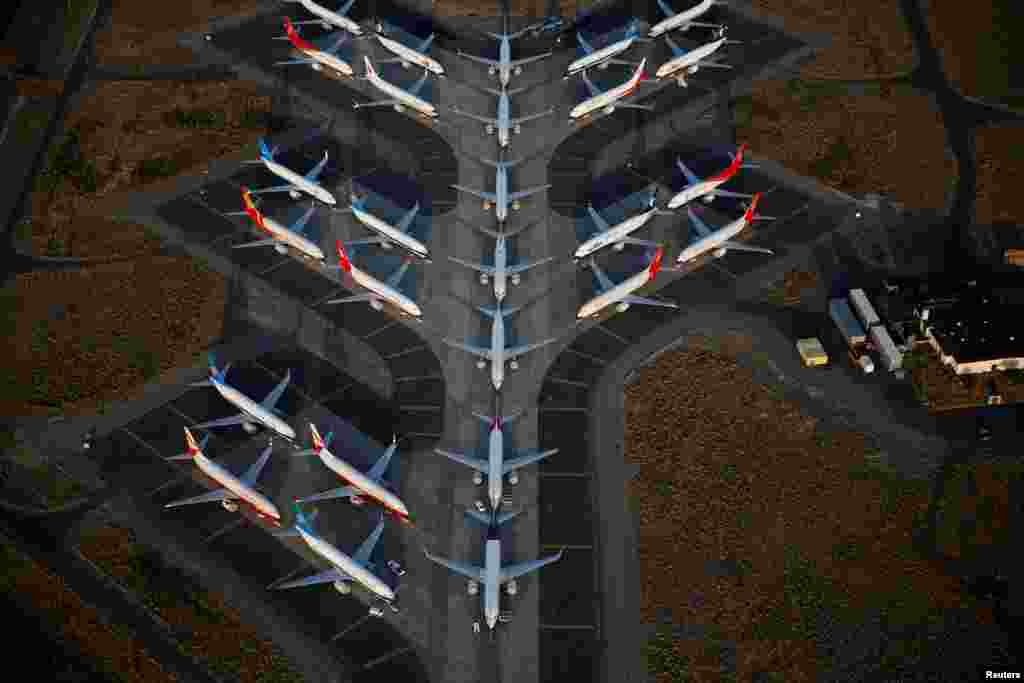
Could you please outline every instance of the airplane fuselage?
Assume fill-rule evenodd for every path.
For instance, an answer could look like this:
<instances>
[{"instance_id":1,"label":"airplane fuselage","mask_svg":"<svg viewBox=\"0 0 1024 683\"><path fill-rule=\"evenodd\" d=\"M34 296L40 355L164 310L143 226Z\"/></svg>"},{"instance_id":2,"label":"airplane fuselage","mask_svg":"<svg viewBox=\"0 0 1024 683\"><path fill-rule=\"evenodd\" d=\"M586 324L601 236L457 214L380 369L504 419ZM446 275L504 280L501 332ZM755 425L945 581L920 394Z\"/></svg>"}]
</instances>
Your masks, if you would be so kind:
<instances>
[{"instance_id":1,"label":"airplane fuselage","mask_svg":"<svg viewBox=\"0 0 1024 683\"><path fill-rule=\"evenodd\" d=\"M498 98L497 113L497 135L499 144L503 149L508 146L510 139L510 108L508 95L503 92Z\"/></svg>"},{"instance_id":2,"label":"airplane fuselage","mask_svg":"<svg viewBox=\"0 0 1024 683\"><path fill-rule=\"evenodd\" d=\"M510 42L507 37L503 37L500 41L499 50L499 59L498 74L500 83L503 87L507 87L509 83L511 75L511 51Z\"/></svg>"},{"instance_id":3,"label":"airplane fuselage","mask_svg":"<svg viewBox=\"0 0 1024 683\"><path fill-rule=\"evenodd\" d=\"M393 493L326 449L322 447L318 454L324 464L340 478L357 489L367 497L378 502L389 511L404 518L408 519L408 510L402 501Z\"/></svg>"},{"instance_id":4,"label":"airplane fuselage","mask_svg":"<svg viewBox=\"0 0 1024 683\"><path fill-rule=\"evenodd\" d=\"M327 67L347 77L353 76L354 72L351 66L346 62L337 56L321 50L313 49L299 48L299 51L320 65Z\"/></svg>"},{"instance_id":5,"label":"airplane fuselage","mask_svg":"<svg viewBox=\"0 0 1024 683\"><path fill-rule=\"evenodd\" d=\"M570 120L576 120L584 117L598 110L606 108L613 108L615 103L632 93L638 87L638 81L634 82L632 79L607 91L591 97L573 108L569 113Z\"/></svg>"},{"instance_id":6,"label":"airplane fuselage","mask_svg":"<svg viewBox=\"0 0 1024 683\"><path fill-rule=\"evenodd\" d=\"M258 403L249 398L233 387L215 379L211 379L211 385L230 403L252 418L256 422L260 423L286 439L295 440L295 432L291 427L278 417Z\"/></svg>"},{"instance_id":7,"label":"airplane fuselage","mask_svg":"<svg viewBox=\"0 0 1024 683\"><path fill-rule=\"evenodd\" d=\"M698 5L685 11L678 13L659 22L650 28L649 33L649 37L653 38L670 31L675 30L685 30L689 28L689 24L697 19L711 8L715 4L715 0L702 0Z\"/></svg>"},{"instance_id":8,"label":"airplane fuselage","mask_svg":"<svg viewBox=\"0 0 1024 683\"><path fill-rule=\"evenodd\" d=\"M420 317L422 312L419 306L409 298L390 286L378 280L364 271L352 266L350 274L355 282L372 293L392 304L407 314L414 317Z\"/></svg>"},{"instance_id":9,"label":"airplane fuselage","mask_svg":"<svg viewBox=\"0 0 1024 683\"><path fill-rule=\"evenodd\" d=\"M310 258L320 261L324 261L324 254L320 248L309 240L297 233L278 223L274 220L264 215L262 221L264 229L275 239L295 249Z\"/></svg>"},{"instance_id":10,"label":"airplane fuselage","mask_svg":"<svg viewBox=\"0 0 1024 683\"><path fill-rule=\"evenodd\" d=\"M310 0L299 0L300 4L310 12L319 18L352 34L357 36L362 35L362 28L359 24L345 16L336 13Z\"/></svg>"},{"instance_id":11,"label":"airplane fuselage","mask_svg":"<svg viewBox=\"0 0 1024 683\"><path fill-rule=\"evenodd\" d=\"M719 229L695 241L684 249L677 258L678 263L689 261L717 248L724 242L730 240L742 231L748 224L745 217L741 217Z\"/></svg>"},{"instance_id":12,"label":"airplane fuselage","mask_svg":"<svg viewBox=\"0 0 1024 683\"><path fill-rule=\"evenodd\" d=\"M497 423L491 430L489 438L488 479L488 494L492 511L497 510L501 503L502 497L503 475L503 460L504 454L503 447L503 431L501 425Z\"/></svg>"},{"instance_id":13,"label":"airplane fuselage","mask_svg":"<svg viewBox=\"0 0 1024 683\"><path fill-rule=\"evenodd\" d=\"M651 208L643 213L633 216L611 227L581 244L574 254L574 259L582 259L604 247L626 237L644 225L655 215L657 208Z\"/></svg>"},{"instance_id":14,"label":"airplane fuselage","mask_svg":"<svg viewBox=\"0 0 1024 683\"><path fill-rule=\"evenodd\" d=\"M444 69L437 61L432 58L397 41L378 34L377 37L381 45L393 53L402 60L408 63L414 64L431 72L437 75L444 75Z\"/></svg>"},{"instance_id":15,"label":"airplane fuselage","mask_svg":"<svg viewBox=\"0 0 1024 683\"><path fill-rule=\"evenodd\" d=\"M353 213L358 220L368 228L409 251L420 258L426 258L429 250L422 243L396 227L391 225L353 204L352 209Z\"/></svg>"},{"instance_id":16,"label":"airplane fuselage","mask_svg":"<svg viewBox=\"0 0 1024 683\"><path fill-rule=\"evenodd\" d=\"M499 166L496 170L495 197L495 208L496 218L499 222L503 222L507 219L508 213L508 184L507 169L503 166Z\"/></svg>"},{"instance_id":17,"label":"airplane fuselage","mask_svg":"<svg viewBox=\"0 0 1024 683\"><path fill-rule=\"evenodd\" d=\"M581 306L577 314L577 319L583 319L597 314L608 306L618 303L650 281L650 267L645 269L595 297Z\"/></svg>"},{"instance_id":18,"label":"airplane fuselage","mask_svg":"<svg viewBox=\"0 0 1024 683\"><path fill-rule=\"evenodd\" d=\"M674 58L666 62L659 67L655 75L657 79L671 78L679 72L698 64L703 59L708 57L715 52L725 43L726 39L723 37L694 49L684 54Z\"/></svg>"},{"instance_id":19,"label":"airplane fuselage","mask_svg":"<svg viewBox=\"0 0 1024 683\"><path fill-rule=\"evenodd\" d=\"M678 208L694 200L702 197L711 193L722 184L728 181L731 176L725 178L705 180L686 187L671 198L667 204L667 208L672 209Z\"/></svg>"},{"instance_id":20,"label":"airplane fuselage","mask_svg":"<svg viewBox=\"0 0 1024 683\"><path fill-rule=\"evenodd\" d=\"M261 161L269 171L279 177L310 195L329 205L335 205L336 201L332 194L317 183L311 181L273 160L266 157L261 157Z\"/></svg>"},{"instance_id":21,"label":"airplane fuselage","mask_svg":"<svg viewBox=\"0 0 1024 683\"><path fill-rule=\"evenodd\" d=\"M503 236L496 239L494 258L494 293L498 304L504 299L507 292L507 251L506 240Z\"/></svg>"},{"instance_id":22,"label":"airplane fuselage","mask_svg":"<svg viewBox=\"0 0 1024 683\"><path fill-rule=\"evenodd\" d=\"M395 598L394 592L388 585L367 569L323 539L298 526L298 531L302 538L313 551L326 560L336 568L349 576L370 591L381 598L390 602Z\"/></svg>"},{"instance_id":23,"label":"airplane fuselage","mask_svg":"<svg viewBox=\"0 0 1024 683\"><path fill-rule=\"evenodd\" d=\"M206 475L252 507L258 515L276 525L280 526L281 522L279 511L271 501L223 467L208 458L201 452L195 455L193 459L198 468Z\"/></svg>"},{"instance_id":24,"label":"airplane fuselage","mask_svg":"<svg viewBox=\"0 0 1024 683\"><path fill-rule=\"evenodd\" d=\"M566 77L569 77L586 69L594 67L599 65L603 62L614 57L628 49L635 42L635 37L630 37L604 47L577 59L570 64L568 68Z\"/></svg>"},{"instance_id":25,"label":"airplane fuselage","mask_svg":"<svg viewBox=\"0 0 1024 683\"><path fill-rule=\"evenodd\" d=\"M371 72L367 77L374 86L386 94L423 115L431 117L436 117L437 113L436 109L433 105L419 97L405 90L386 81L375 73Z\"/></svg>"},{"instance_id":26,"label":"airplane fuselage","mask_svg":"<svg viewBox=\"0 0 1024 683\"><path fill-rule=\"evenodd\" d=\"M491 357L491 373L492 383L496 391L500 390L504 380L505 358L504 354L505 350L504 319L499 309L495 313L492 326L491 345L492 356Z\"/></svg>"},{"instance_id":27,"label":"airplane fuselage","mask_svg":"<svg viewBox=\"0 0 1024 683\"><path fill-rule=\"evenodd\" d=\"M484 583L482 589L485 621L490 629L494 628L498 620L500 611L499 578L501 567L501 560L500 541L496 539L490 539L486 541L485 552Z\"/></svg>"}]
</instances>

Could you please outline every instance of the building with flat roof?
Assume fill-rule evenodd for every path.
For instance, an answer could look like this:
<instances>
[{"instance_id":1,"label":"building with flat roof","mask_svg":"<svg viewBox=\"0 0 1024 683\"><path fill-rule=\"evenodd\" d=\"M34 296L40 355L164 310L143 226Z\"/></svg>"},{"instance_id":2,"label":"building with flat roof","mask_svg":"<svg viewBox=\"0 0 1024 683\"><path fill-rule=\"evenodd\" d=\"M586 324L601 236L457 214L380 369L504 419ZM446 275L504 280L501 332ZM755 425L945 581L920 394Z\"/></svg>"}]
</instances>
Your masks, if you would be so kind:
<instances>
[{"instance_id":1,"label":"building with flat roof","mask_svg":"<svg viewBox=\"0 0 1024 683\"><path fill-rule=\"evenodd\" d=\"M955 303L921 308L920 315L925 327L926 338L938 354L940 359L957 374L970 374L1011 369L1024 369L1024 305L1006 305L994 297L983 295L962 300Z\"/></svg>"}]
</instances>

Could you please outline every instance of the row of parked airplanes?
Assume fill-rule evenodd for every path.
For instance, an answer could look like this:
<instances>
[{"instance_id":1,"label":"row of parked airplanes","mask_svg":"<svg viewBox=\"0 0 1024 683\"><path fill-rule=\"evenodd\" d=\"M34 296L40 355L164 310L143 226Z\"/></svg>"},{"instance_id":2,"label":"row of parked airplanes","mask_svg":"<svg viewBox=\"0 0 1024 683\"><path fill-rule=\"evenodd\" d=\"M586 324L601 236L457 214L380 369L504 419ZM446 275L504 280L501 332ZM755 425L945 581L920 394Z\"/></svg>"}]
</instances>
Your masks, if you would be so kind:
<instances>
[{"instance_id":1,"label":"row of parked airplanes","mask_svg":"<svg viewBox=\"0 0 1024 683\"><path fill-rule=\"evenodd\" d=\"M655 78L675 80L680 86L688 86L687 77L706 67L733 68L712 58L724 45L733 41L725 37L725 26L698 21L717 1L705 0L684 11L676 13L662 0L657 1L666 18L649 28L647 39L640 37L640 21L635 19L628 25L624 37L596 50L579 31L576 35L582 55L568 66L565 79L580 73L590 96L569 110L569 121L583 121L597 112L612 113L616 107L651 109L651 105L627 104L620 101L633 93L645 77L646 58L641 60L631 77L619 85L603 91L588 78L587 71L593 68L605 68L611 64L634 64L617 58L635 43L663 36L674 56L656 70ZM298 22L284 18L285 35L278 38L288 40L300 57L278 62L274 65L308 65L318 71L328 70L345 77L355 78L353 67L340 56L339 50L351 36L366 37L363 27L346 16L355 0L348 0L335 12L310 0L292 0L298 2L317 18ZM407 108L431 120L439 116L437 107L419 95L430 74L445 77L444 66L427 54L434 38L433 33L417 45L409 46L384 34L394 30L384 22L378 22L376 34L379 44L395 56L377 63L399 63L406 67L415 66L424 70L423 76L407 90L381 77L368 56L364 55L365 75L361 76L387 99L353 104L354 108L391 106L400 112ZM490 75L497 77L501 90L488 90L499 97L497 118L480 116L453 108L453 112L486 123L489 132L497 130L501 147L507 147L510 126L518 132L520 124L553 113L554 109L515 119L508 117L509 96L523 90L508 90L512 74L521 74L523 66L550 56L553 52L512 60L511 41L530 33L535 35L551 27L550 22L541 22L513 32L485 34L499 41L497 60L458 51L459 56L487 66ZM683 50L669 36L670 31L694 28L714 28L714 39L691 50ZM318 24L327 29L341 29L340 36L323 49L300 37L297 25Z\"/></svg>"}]
</instances>

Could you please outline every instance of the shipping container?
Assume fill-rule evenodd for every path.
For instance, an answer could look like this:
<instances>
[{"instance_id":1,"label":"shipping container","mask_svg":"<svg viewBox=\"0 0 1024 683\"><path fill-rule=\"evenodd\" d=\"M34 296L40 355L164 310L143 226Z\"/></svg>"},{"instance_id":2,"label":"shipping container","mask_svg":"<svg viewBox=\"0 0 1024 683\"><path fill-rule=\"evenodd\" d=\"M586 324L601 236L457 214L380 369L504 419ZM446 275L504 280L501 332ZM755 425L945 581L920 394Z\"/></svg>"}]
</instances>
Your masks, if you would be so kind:
<instances>
[{"instance_id":1,"label":"shipping container","mask_svg":"<svg viewBox=\"0 0 1024 683\"><path fill-rule=\"evenodd\" d=\"M866 340L866 333L854 315L847 301L843 299L830 299L829 304L829 315L838 328L844 339L851 348L864 344Z\"/></svg>"},{"instance_id":2,"label":"shipping container","mask_svg":"<svg viewBox=\"0 0 1024 683\"><path fill-rule=\"evenodd\" d=\"M883 325L878 324L869 328L869 335L882 360L890 371L894 371L902 367L902 354L896 346L889 334Z\"/></svg>"},{"instance_id":3,"label":"shipping container","mask_svg":"<svg viewBox=\"0 0 1024 683\"><path fill-rule=\"evenodd\" d=\"M860 320L866 328L870 328L881 321L874 308L869 301L865 293L862 289L852 289L849 293L849 299Z\"/></svg>"}]
</instances>

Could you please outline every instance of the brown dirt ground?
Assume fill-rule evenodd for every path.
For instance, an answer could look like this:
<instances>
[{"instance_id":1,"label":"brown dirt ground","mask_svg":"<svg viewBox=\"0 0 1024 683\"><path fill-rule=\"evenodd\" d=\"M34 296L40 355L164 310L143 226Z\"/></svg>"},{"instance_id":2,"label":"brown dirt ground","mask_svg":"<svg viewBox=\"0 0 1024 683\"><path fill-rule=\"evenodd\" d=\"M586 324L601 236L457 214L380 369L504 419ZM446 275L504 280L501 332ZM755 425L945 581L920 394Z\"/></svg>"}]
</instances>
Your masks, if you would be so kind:
<instances>
[{"instance_id":1,"label":"brown dirt ground","mask_svg":"<svg viewBox=\"0 0 1024 683\"><path fill-rule=\"evenodd\" d=\"M937 0L930 0L926 14L927 27L933 44L939 52L943 70L952 87L967 96L979 97L990 96L1000 96L1005 93L982 92L978 77L979 70L984 67L980 60L978 46L981 41L989 40L994 28L995 16L994 3L990 0L965 5Z\"/></svg>"},{"instance_id":2,"label":"brown dirt ground","mask_svg":"<svg viewBox=\"0 0 1024 683\"><path fill-rule=\"evenodd\" d=\"M1003 372L982 373L974 375L958 376L947 366L942 363L929 344L921 344L918 348L925 352L927 361L924 365L911 371L913 381L919 386L923 387L928 403L928 409L933 412L985 405L984 388L989 381L994 382L998 393L1006 404L1016 403L1024 401L1024 385L1012 384Z\"/></svg>"},{"instance_id":3,"label":"brown dirt ground","mask_svg":"<svg viewBox=\"0 0 1024 683\"><path fill-rule=\"evenodd\" d=\"M1011 222L1019 225L1024 223L1024 205L1018 196L1024 177L1020 162L1024 152L1024 129L1011 127L996 127L976 129L977 190L976 221L980 224L990 224L996 222Z\"/></svg>"},{"instance_id":4,"label":"brown dirt ground","mask_svg":"<svg viewBox=\"0 0 1024 683\"><path fill-rule=\"evenodd\" d=\"M815 681L823 663L811 640L764 641L754 637L755 624L772 609L783 607L784 548L793 547L853 605L878 603L906 591L909 579L918 595L927 596L925 610L938 611L961 604L959 582L939 573L909 550L910 531L928 505L927 488L910 490L888 511L879 504L881 484L872 478L852 479L849 471L863 465L867 446L862 434L833 434L826 442L815 436L816 420L801 413L798 407L775 397L732 360L732 354L753 348L749 337L722 339L720 347L706 341L692 350L666 353L652 366L641 370L635 383L626 387L626 459L642 468L626 489L640 510L639 550L642 620L652 624L667 610L675 624L711 623L721 637L738 642L737 680L749 680L756 670L775 670L786 682ZM675 641L676 654L691 657L689 669L694 681L722 681L716 656L704 641ZM704 563L728 557L750 561L743 580L711 578ZM860 551L857 559L838 561L834 551L840 542L854 542ZM981 611L978 620L991 624L991 613Z\"/></svg>"}]
</instances>

